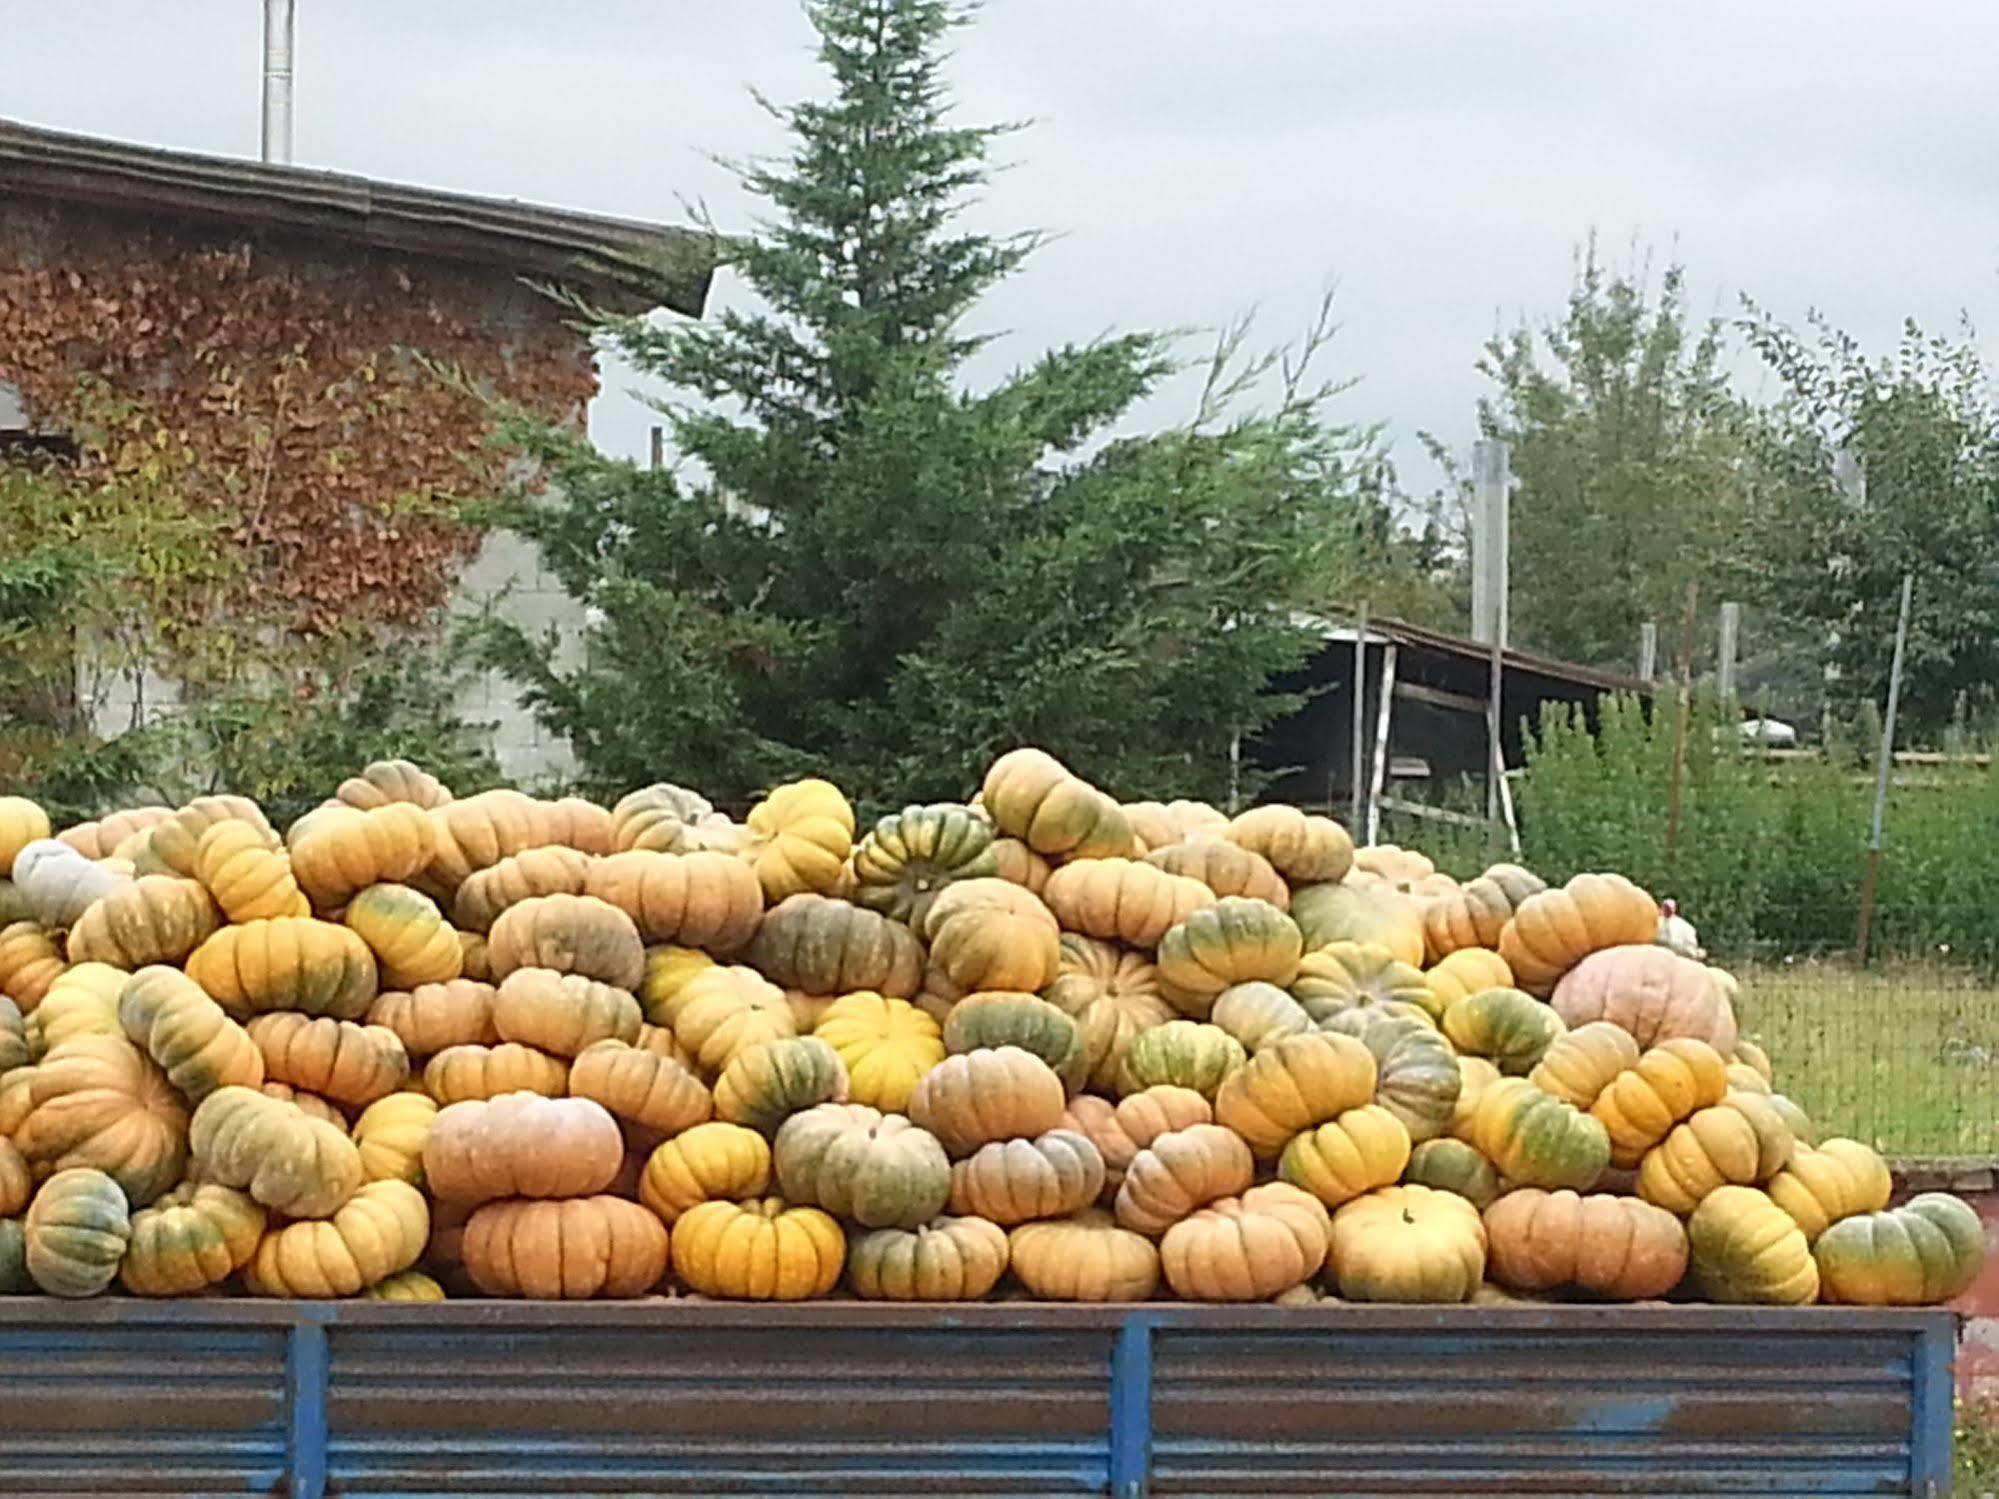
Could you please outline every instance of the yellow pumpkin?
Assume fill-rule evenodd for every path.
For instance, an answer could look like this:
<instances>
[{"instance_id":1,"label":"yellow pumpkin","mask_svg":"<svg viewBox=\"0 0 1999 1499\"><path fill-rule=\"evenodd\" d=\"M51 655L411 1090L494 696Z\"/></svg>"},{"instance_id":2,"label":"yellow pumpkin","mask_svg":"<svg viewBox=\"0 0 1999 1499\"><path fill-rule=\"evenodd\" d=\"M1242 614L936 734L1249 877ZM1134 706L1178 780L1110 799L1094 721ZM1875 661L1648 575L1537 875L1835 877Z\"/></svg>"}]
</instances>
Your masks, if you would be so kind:
<instances>
[{"instance_id":1,"label":"yellow pumpkin","mask_svg":"<svg viewBox=\"0 0 1999 1499\"><path fill-rule=\"evenodd\" d=\"M15 861L21 850L30 842L52 837L52 825L47 813L35 802L19 796L0 796L0 878L11 877Z\"/></svg>"},{"instance_id":2,"label":"yellow pumpkin","mask_svg":"<svg viewBox=\"0 0 1999 1499\"><path fill-rule=\"evenodd\" d=\"M224 821L240 821L248 825L267 846L276 847L279 840L259 807L248 798L228 795L201 796L147 827L144 835L113 851L131 859L139 875L167 874L187 878L194 876L198 860L199 841L212 826Z\"/></svg>"},{"instance_id":3,"label":"yellow pumpkin","mask_svg":"<svg viewBox=\"0 0 1999 1499\"><path fill-rule=\"evenodd\" d=\"M429 1211L422 1193L401 1180L378 1180L363 1184L326 1221L294 1222L268 1231L243 1269L244 1286L252 1295L307 1299L355 1296L371 1285L410 1268L423 1253L430 1231Z\"/></svg>"},{"instance_id":4,"label":"yellow pumpkin","mask_svg":"<svg viewBox=\"0 0 1999 1499\"><path fill-rule=\"evenodd\" d=\"M370 762L358 775L342 781L335 791L336 800L363 811L394 802L405 802L424 808L439 806L452 800L452 793L437 778L407 759L393 758Z\"/></svg>"},{"instance_id":5,"label":"yellow pumpkin","mask_svg":"<svg viewBox=\"0 0 1999 1499\"><path fill-rule=\"evenodd\" d=\"M1268 983L1253 981L1231 986L1215 998L1208 1021L1233 1037L1252 1055L1265 1046L1285 1037L1308 1033L1316 1029L1312 1018L1288 991Z\"/></svg>"},{"instance_id":6,"label":"yellow pumpkin","mask_svg":"<svg viewBox=\"0 0 1999 1499\"><path fill-rule=\"evenodd\" d=\"M1797 1223L1809 1243L1814 1243L1833 1224L1852 1215L1885 1210L1892 1194L1892 1178L1887 1164L1877 1152L1860 1142L1836 1136L1815 1147L1798 1143L1789 1164L1770 1179L1766 1187L1769 1197Z\"/></svg>"},{"instance_id":7,"label":"yellow pumpkin","mask_svg":"<svg viewBox=\"0 0 1999 1499\"><path fill-rule=\"evenodd\" d=\"M1357 1301L1452 1303L1469 1301L1483 1283L1487 1243L1479 1211L1462 1196L1417 1185L1387 1186L1347 1202L1333 1214L1329 1268L1342 1298Z\"/></svg>"},{"instance_id":8,"label":"yellow pumpkin","mask_svg":"<svg viewBox=\"0 0 1999 1499\"><path fill-rule=\"evenodd\" d=\"M66 1041L85 1035L122 1035L118 1004L129 976L124 970L103 964L89 963L70 966L56 977L33 1014L40 1027L44 1054Z\"/></svg>"},{"instance_id":9,"label":"yellow pumpkin","mask_svg":"<svg viewBox=\"0 0 1999 1499\"><path fill-rule=\"evenodd\" d=\"M1059 973L1059 927L1055 917L1036 895L1001 879L969 879L954 882L936 895L925 914L923 934L930 941L929 964L960 991L999 990L1034 993L1050 983Z\"/></svg>"},{"instance_id":10,"label":"yellow pumpkin","mask_svg":"<svg viewBox=\"0 0 1999 1499\"><path fill-rule=\"evenodd\" d=\"M1264 1301L1312 1278L1325 1262L1332 1229L1327 1210L1316 1197L1282 1181L1251 1188L1239 1196L1219 1199L1166 1229L1159 1246L1162 1269L1175 1294L1185 1300L1231 1302Z\"/></svg>"},{"instance_id":11,"label":"yellow pumpkin","mask_svg":"<svg viewBox=\"0 0 1999 1499\"><path fill-rule=\"evenodd\" d=\"M521 1044L508 1042L493 1046L455 1045L435 1054L426 1065L423 1074L424 1090L440 1105L493 1098L508 1092L527 1091L551 1098L565 1095L569 1070L566 1060Z\"/></svg>"},{"instance_id":12,"label":"yellow pumpkin","mask_svg":"<svg viewBox=\"0 0 1999 1499\"><path fill-rule=\"evenodd\" d=\"M1423 971L1425 981L1432 991L1441 1010L1457 1000L1487 988L1516 988L1510 968L1497 952L1484 947L1469 947L1455 950Z\"/></svg>"},{"instance_id":13,"label":"yellow pumpkin","mask_svg":"<svg viewBox=\"0 0 1999 1499\"><path fill-rule=\"evenodd\" d=\"M435 824L427 811L406 802L391 802L365 811L344 806L315 811L292 828L288 842L291 868L298 885L318 910L336 910L357 892L377 883L406 883L425 869L435 850Z\"/></svg>"},{"instance_id":14,"label":"yellow pumpkin","mask_svg":"<svg viewBox=\"0 0 1999 1499\"><path fill-rule=\"evenodd\" d=\"M218 928L219 914L206 890L194 880L168 875L149 875L115 886L85 910L68 932L67 953L70 962L101 962L130 969L158 963L179 964Z\"/></svg>"},{"instance_id":15,"label":"yellow pumpkin","mask_svg":"<svg viewBox=\"0 0 1999 1499\"><path fill-rule=\"evenodd\" d=\"M178 970L161 965L139 969L121 988L119 1018L126 1036L145 1051L178 1091L195 1103L219 1087L234 1084L258 1088L265 1080L265 1063L255 1040L194 982Z\"/></svg>"},{"instance_id":16,"label":"yellow pumpkin","mask_svg":"<svg viewBox=\"0 0 1999 1499\"><path fill-rule=\"evenodd\" d=\"M677 989L672 998L654 1010L658 1020L672 1028L676 1041L694 1055L701 1070L717 1076L735 1055L748 1047L798 1034L794 1015L783 991L747 966L716 966L705 968Z\"/></svg>"},{"instance_id":17,"label":"yellow pumpkin","mask_svg":"<svg viewBox=\"0 0 1999 1499\"><path fill-rule=\"evenodd\" d=\"M1818 1299L1820 1273L1804 1234L1792 1218L1763 1192L1748 1186L1728 1184L1716 1187L1699 1202L1688 1221L1689 1261L1693 1278L1704 1297L1715 1302L1802 1305Z\"/></svg>"},{"instance_id":18,"label":"yellow pumpkin","mask_svg":"<svg viewBox=\"0 0 1999 1499\"><path fill-rule=\"evenodd\" d=\"M378 970L372 953L359 936L343 926L313 919L275 918L222 927L187 956L186 973L233 1016L283 1009L347 1020L357 1019L367 1011L377 992Z\"/></svg>"},{"instance_id":19,"label":"yellow pumpkin","mask_svg":"<svg viewBox=\"0 0 1999 1499\"><path fill-rule=\"evenodd\" d=\"M1607 1132L1600 1121L1563 1101L1541 1092L1523 1078L1501 1078L1480 1089L1472 1117L1469 1139L1505 1177L1518 1184L1585 1191L1595 1184L1609 1163L1610 1149Z\"/></svg>"},{"instance_id":20,"label":"yellow pumpkin","mask_svg":"<svg viewBox=\"0 0 1999 1499\"><path fill-rule=\"evenodd\" d=\"M1557 1014L1547 1005L1518 989L1491 989L1454 1002L1439 1022L1445 1035L1461 1053L1488 1057L1507 1075L1520 1076L1530 1072L1567 1028Z\"/></svg>"},{"instance_id":21,"label":"yellow pumpkin","mask_svg":"<svg viewBox=\"0 0 1999 1499\"><path fill-rule=\"evenodd\" d=\"M1768 1181L1788 1165L1795 1149L1794 1137L1765 1097L1731 1092L1717 1105L1701 1109L1673 1128L1658 1145L1645 1152L1638 1166L1637 1195L1684 1217L1692 1213L1705 1198L1723 1185L1756 1186Z\"/></svg>"},{"instance_id":22,"label":"yellow pumpkin","mask_svg":"<svg viewBox=\"0 0 1999 1499\"><path fill-rule=\"evenodd\" d=\"M672 1260L681 1281L703 1295L736 1300L793 1301L826 1295L837 1283L845 1260L845 1237L835 1219L817 1208L790 1205L777 1196L739 1202L710 1200L682 1212L672 1227Z\"/></svg>"},{"instance_id":23,"label":"yellow pumpkin","mask_svg":"<svg viewBox=\"0 0 1999 1499\"><path fill-rule=\"evenodd\" d=\"M1354 845L1346 830L1330 818L1306 813L1289 805L1273 804L1251 808L1230 821L1223 835L1227 840L1262 856L1290 885L1340 881L1354 863Z\"/></svg>"},{"instance_id":24,"label":"yellow pumpkin","mask_svg":"<svg viewBox=\"0 0 1999 1499\"><path fill-rule=\"evenodd\" d=\"M662 1143L649 1156L639 1182L639 1200L669 1226L693 1206L712 1200L736 1201L761 1197L768 1189L773 1162L769 1143L755 1130L721 1120L699 1124Z\"/></svg>"},{"instance_id":25,"label":"yellow pumpkin","mask_svg":"<svg viewBox=\"0 0 1999 1499\"><path fill-rule=\"evenodd\" d=\"M94 1168L112 1177L132 1206L143 1206L179 1182L187 1159L188 1115L175 1089L146 1055L121 1036L87 1034L49 1051L39 1063L8 1074L0 1099L0 1133L11 1123L13 1145L39 1176L72 1168Z\"/></svg>"},{"instance_id":26,"label":"yellow pumpkin","mask_svg":"<svg viewBox=\"0 0 1999 1499\"><path fill-rule=\"evenodd\" d=\"M130 1294L148 1297L197 1295L220 1285L248 1263L263 1238L267 1221L265 1209L242 1191L210 1183L190 1183L181 1185L132 1215L130 1241L119 1269L119 1281Z\"/></svg>"},{"instance_id":27,"label":"yellow pumpkin","mask_svg":"<svg viewBox=\"0 0 1999 1499\"><path fill-rule=\"evenodd\" d=\"M750 863L768 901L773 904L793 894L810 891L824 893L832 888L852 850L856 822L853 808L838 787L823 779L806 779L777 787L751 810L746 820L751 837L742 854Z\"/></svg>"},{"instance_id":28,"label":"yellow pumpkin","mask_svg":"<svg viewBox=\"0 0 1999 1499\"><path fill-rule=\"evenodd\" d=\"M343 912L342 922L364 940L376 957L380 982L389 988L407 990L423 984L446 983L461 976L464 954L456 933L429 897L404 885L378 884L356 893Z\"/></svg>"},{"instance_id":29,"label":"yellow pumpkin","mask_svg":"<svg viewBox=\"0 0 1999 1499\"><path fill-rule=\"evenodd\" d=\"M1137 1034L1173 1019L1177 1011L1161 996L1157 968L1142 954L1122 949L1115 944L1067 932L1059 940L1057 977L1041 991L1044 998L1074 1020L1088 1061L1087 1085L1114 1090L1126 1054Z\"/></svg>"},{"instance_id":30,"label":"yellow pumpkin","mask_svg":"<svg viewBox=\"0 0 1999 1499\"><path fill-rule=\"evenodd\" d=\"M789 1116L825 1102L844 1102L847 1097L847 1078L844 1066L827 1042L811 1036L776 1039L747 1047L735 1054L718 1077L712 1094L717 1117L774 1135Z\"/></svg>"},{"instance_id":31,"label":"yellow pumpkin","mask_svg":"<svg viewBox=\"0 0 1999 1499\"><path fill-rule=\"evenodd\" d=\"M369 1287L362 1293L363 1299L411 1303L437 1303L447 1300L445 1289L434 1277L421 1271L409 1270L389 1277Z\"/></svg>"},{"instance_id":32,"label":"yellow pumpkin","mask_svg":"<svg viewBox=\"0 0 1999 1499\"><path fill-rule=\"evenodd\" d=\"M231 818L212 825L197 844L193 875L208 891L231 923L276 917L303 917L311 915L309 902L295 881L288 856L282 848L273 848L265 835L252 824Z\"/></svg>"},{"instance_id":33,"label":"yellow pumpkin","mask_svg":"<svg viewBox=\"0 0 1999 1499\"><path fill-rule=\"evenodd\" d=\"M397 1179L421 1187L423 1183L423 1147L440 1111L438 1104L426 1094L400 1090L378 1099L362 1110L351 1132L360 1156L365 1180Z\"/></svg>"},{"instance_id":34,"label":"yellow pumpkin","mask_svg":"<svg viewBox=\"0 0 1999 1499\"><path fill-rule=\"evenodd\" d=\"M1273 1041L1222 1081L1215 1095L1216 1122L1236 1132L1262 1157L1275 1157L1295 1135L1370 1102L1378 1075L1373 1054L1358 1040L1345 1034L1310 1032Z\"/></svg>"},{"instance_id":35,"label":"yellow pumpkin","mask_svg":"<svg viewBox=\"0 0 1999 1499\"><path fill-rule=\"evenodd\" d=\"M821 1016L812 1033L830 1044L848 1071L850 1099L887 1112L904 1112L920 1078L946 1056L938 1022L906 1001L861 990L836 999Z\"/></svg>"},{"instance_id":36,"label":"yellow pumpkin","mask_svg":"<svg viewBox=\"0 0 1999 1499\"><path fill-rule=\"evenodd\" d=\"M1256 979L1287 987L1297 975L1304 941L1289 915L1264 901L1228 896L1183 918L1159 939L1157 962L1164 995L1184 1013L1197 1019L1205 1018L1216 996L1232 985Z\"/></svg>"},{"instance_id":37,"label":"yellow pumpkin","mask_svg":"<svg viewBox=\"0 0 1999 1499\"><path fill-rule=\"evenodd\" d=\"M1157 1247L1141 1234L1122 1227L1102 1210L1088 1209L1069 1218L1023 1224L1009 1232L1010 1261L1014 1273L1033 1296L1046 1301L1101 1303L1141 1302L1150 1299L1159 1279L1160 1263Z\"/></svg>"},{"instance_id":38,"label":"yellow pumpkin","mask_svg":"<svg viewBox=\"0 0 1999 1499\"><path fill-rule=\"evenodd\" d=\"M1641 1053L1637 1042L1621 1027L1606 1021L1593 1021L1557 1036L1528 1075L1528 1080L1541 1091L1581 1109L1589 1110L1614 1079L1638 1064Z\"/></svg>"},{"instance_id":39,"label":"yellow pumpkin","mask_svg":"<svg viewBox=\"0 0 1999 1499\"><path fill-rule=\"evenodd\" d=\"M1722 1057L1703 1042L1687 1038L1673 1038L1645 1051L1635 1063L1612 1079L1590 1106L1590 1112L1605 1125L1612 1147L1612 1164L1622 1169L1635 1169L1644 1153L1663 1140L1676 1124L1702 1109L1720 1103L1729 1090Z\"/></svg>"},{"instance_id":40,"label":"yellow pumpkin","mask_svg":"<svg viewBox=\"0 0 1999 1499\"><path fill-rule=\"evenodd\" d=\"M1413 1145L1406 1127L1388 1110L1376 1104L1362 1104L1297 1135L1284 1147L1277 1171L1282 1179L1306 1191L1328 1208L1335 1208L1370 1191L1397 1183L1408 1166Z\"/></svg>"},{"instance_id":41,"label":"yellow pumpkin","mask_svg":"<svg viewBox=\"0 0 1999 1499\"><path fill-rule=\"evenodd\" d=\"M1502 863L1489 867L1480 877L1433 896L1422 909L1427 961L1435 964L1461 949L1495 949L1506 924L1524 900L1546 889L1545 882L1518 865ZM1480 987L1513 987L1510 975Z\"/></svg>"},{"instance_id":42,"label":"yellow pumpkin","mask_svg":"<svg viewBox=\"0 0 1999 1499\"><path fill-rule=\"evenodd\" d=\"M1035 748L1020 748L999 757L989 769L981 790L981 802L1003 834L1023 840L1037 854L1082 859L1131 856L1137 849L1136 838L1120 804L1071 772L1050 754Z\"/></svg>"},{"instance_id":43,"label":"yellow pumpkin","mask_svg":"<svg viewBox=\"0 0 1999 1499\"><path fill-rule=\"evenodd\" d=\"M1813 1251L1824 1299L1833 1303L1900 1306L1940 1304L1963 1294L1977 1278L1987 1252L1986 1230L1977 1212L1960 1199L1941 1193L1920 1193L1898 1208L1855 1215L1840 1220L1819 1237Z\"/></svg>"},{"instance_id":44,"label":"yellow pumpkin","mask_svg":"<svg viewBox=\"0 0 1999 1499\"><path fill-rule=\"evenodd\" d=\"M419 883L448 904L460 885L473 873L526 849L554 842L555 820L545 805L515 790L497 788L432 807L427 813L431 849ZM385 881L408 882L409 875L381 873L352 887ZM384 808L371 815L379 815L392 809Z\"/></svg>"},{"instance_id":45,"label":"yellow pumpkin","mask_svg":"<svg viewBox=\"0 0 1999 1499\"><path fill-rule=\"evenodd\" d=\"M1399 959L1388 947L1364 942L1338 941L1313 949L1302 957L1291 990L1315 1022L1337 1011L1357 1005L1387 1006L1406 1005L1417 1007L1435 1022L1447 1012L1424 973Z\"/></svg>"}]
</instances>

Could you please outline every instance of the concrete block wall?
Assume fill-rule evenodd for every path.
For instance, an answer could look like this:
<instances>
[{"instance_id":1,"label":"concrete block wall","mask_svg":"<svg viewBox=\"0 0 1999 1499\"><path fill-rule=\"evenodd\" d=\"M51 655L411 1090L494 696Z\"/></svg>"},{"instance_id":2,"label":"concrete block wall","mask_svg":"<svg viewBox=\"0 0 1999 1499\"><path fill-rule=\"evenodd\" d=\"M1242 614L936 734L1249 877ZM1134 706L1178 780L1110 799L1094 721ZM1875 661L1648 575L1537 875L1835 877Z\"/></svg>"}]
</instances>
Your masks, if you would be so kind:
<instances>
[{"instance_id":1,"label":"concrete block wall","mask_svg":"<svg viewBox=\"0 0 1999 1499\"><path fill-rule=\"evenodd\" d=\"M541 567L533 545L513 534L494 530L460 579L456 610L473 611L491 607L535 638L556 632L555 662L567 670L579 659L584 612ZM487 672L470 682L459 699L460 715L468 722L491 725L488 743L504 775L519 783L529 784L568 774L574 762L566 741L547 733L520 699L514 687L496 672Z\"/></svg>"}]
</instances>

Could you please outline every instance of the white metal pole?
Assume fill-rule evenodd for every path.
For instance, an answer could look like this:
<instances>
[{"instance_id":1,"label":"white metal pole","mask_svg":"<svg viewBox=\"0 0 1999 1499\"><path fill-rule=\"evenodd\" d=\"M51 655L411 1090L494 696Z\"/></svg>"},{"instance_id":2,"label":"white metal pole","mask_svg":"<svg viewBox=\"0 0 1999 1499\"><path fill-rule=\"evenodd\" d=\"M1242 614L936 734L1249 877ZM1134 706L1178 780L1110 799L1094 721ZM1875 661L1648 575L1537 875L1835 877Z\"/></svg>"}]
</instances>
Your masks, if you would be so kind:
<instances>
[{"instance_id":1,"label":"white metal pole","mask_svg":"<svg viewBox=\"0 0 1999 1499\"><path fill-rule=\"evenodd\" d=\"M1505 442L1483 438L1473 445L1474 492L1472 554L1472 635L1479 643L1507 645L1509 639L1508 594L1509 552L1510 458Z\"/></svg>"},{"instance_id":2,"label":"white metal pole","mask_svg":"<svg viewBox=\"0 0 1999 1499\"><path fill-rule=\"evenodd\" d=\"M263 93L261 155L265 163L289 164L293 157L293 99L295 43L295 0L265 0L263 44Z\"/></svg>"}]
</instances>

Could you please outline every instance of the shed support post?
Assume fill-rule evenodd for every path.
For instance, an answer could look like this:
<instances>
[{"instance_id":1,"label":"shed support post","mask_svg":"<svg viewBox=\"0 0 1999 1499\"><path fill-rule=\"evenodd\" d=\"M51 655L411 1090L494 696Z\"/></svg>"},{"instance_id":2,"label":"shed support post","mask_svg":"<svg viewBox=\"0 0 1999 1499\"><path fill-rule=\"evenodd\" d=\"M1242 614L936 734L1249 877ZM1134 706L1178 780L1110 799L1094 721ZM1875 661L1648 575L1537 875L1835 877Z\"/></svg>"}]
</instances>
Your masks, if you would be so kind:
<instances>
[{"instance_id":1,"label":"shed support post","mask_svg":"<svg viewBox=\"0 0 1999 1499\"><path fill-rule=\"evenodd\" d=\"M1397 663L1397 646L1392 640L1384 645L1379 687L1379 700L1371 778L1366 810L1366 845L1378 844L1382 797L1388 769L1392 706L1394 700Z\"/></svg>"},{"instance_id":2,"label":"shed support post","mask_svg":"<svg viewBox=\"0 0 1999 1499\"><path fill-rule=\"evenodd\" d=\"M1152 1321L1144 1315L1131 1315L1120 1325L1111 1355L1109 1462L1109 1488L1112 1499L1143 1499L1149 1489L1152 1418Z\"/></svg>"},{"instance_id":3,"label":"shed support post","mask_svg":"<svg viewBox=\"0 0 1999 1499\"><path fill-rule=\"evenodd\" d=\"M327 1480L329 1350L325 1325L310 1316L310 1309L301 1309L304 1314L289 1329L286 1350L288 1492L292 1499L324 1499Z\"/></svg>"}]
</instances>

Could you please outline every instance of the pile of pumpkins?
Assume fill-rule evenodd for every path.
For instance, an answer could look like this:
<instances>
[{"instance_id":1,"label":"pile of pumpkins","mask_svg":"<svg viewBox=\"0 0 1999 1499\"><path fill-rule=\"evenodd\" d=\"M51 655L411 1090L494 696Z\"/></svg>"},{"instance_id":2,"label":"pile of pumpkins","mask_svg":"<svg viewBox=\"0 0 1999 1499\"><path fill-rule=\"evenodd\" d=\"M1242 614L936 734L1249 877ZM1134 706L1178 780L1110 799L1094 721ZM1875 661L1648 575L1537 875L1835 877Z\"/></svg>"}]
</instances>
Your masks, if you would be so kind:
<instances>
[{"instance_id":1,"label":"pile of pumpkins","mask_svg":"<svg viewBox=\"0 0 1999 1499\"><path fill-rule=\"evenodd\" d=\"M1617 874L1582 874L1557 888L1510 864L1459 884L1409 849L1355 846L1339 823L1287 806L1121 803L1037 749L1002 755L970 803L913 806L863 829L844 794L820 779L779 786L737 823L685 788L656 783L606 807L497 789L459 798L408 761L372 764L281 834L240 796L124 811L56 833L32 801L0 800L0 1293L374 1297L977 1299L1452 1302L1540 1298L1921 1304L1950 1299L1976 1275L1985 1238L1963 1202L1931 1193L1892 1208L1889 1169L1865 1143L1818 1136L1737 1024L1728 975L1659 944L1655 900Z\"/></svg>"}]
</instances>

